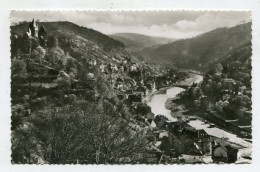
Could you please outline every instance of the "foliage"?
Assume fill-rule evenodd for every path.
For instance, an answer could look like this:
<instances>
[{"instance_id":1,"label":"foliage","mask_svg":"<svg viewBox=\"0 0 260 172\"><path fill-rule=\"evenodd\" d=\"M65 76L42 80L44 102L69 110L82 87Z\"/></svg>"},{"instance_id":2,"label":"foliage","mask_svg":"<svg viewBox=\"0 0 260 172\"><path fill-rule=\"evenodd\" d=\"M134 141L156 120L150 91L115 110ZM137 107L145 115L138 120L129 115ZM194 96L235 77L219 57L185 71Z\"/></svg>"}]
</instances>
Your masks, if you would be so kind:
<instances>
[{"instance_id":1,"label":"foliage","mask_svg":"<svg viewBox=\"0 0 260 172\"><path fill-rule=\"evenodd\" d=\"M37 60L42 61L44 59L46 52L46 50L40 46L39 46L34 49L33 50L31 56L33 58Z\"/></svg>"},{"instance_id":2,"label":"foliage","mask_svg":"<svg viewBox=\"0 0 260 172\"><path fill-rule=\"evenodd\" d=\"M215 65L215 72L218 73L222 73L223 70L223 66L219 63Z\"/></svg>"},{"instance_id":3,"label":"foliage","mask_svg":"<svg viewBox=\"0 0 260 172\"><path fill-rule=\"evenodd\" d=\"M251 99L246 95L239 95L241 96L236 96L233 100L232 98L232 103L236 108L247 107L248 107L249 104L249 107L251 103Z\"/></svg>"},{"instance_id":4,"label":"foliage","mask_svg":"<svg viewBox=\"0 0 260 172\"><path fill-rule=\"evenodd\" d=\"M30 117L30 124L28 124L24 127L14 131L14 136L12 137L13 147L13 153L12 155L14 163L35 163L39 162L39 159L45 163L55 164L59 163L95 163L99 164L110 163L117 163L121 162L130 163L143 161L142 158L135 159L137 155L145 153L144 152L149 143L145 136L146 130L137 127L120 117L120 113L109 103L106 103L105 100L99 100L98 104L81 101L83 102L78 101L75 105L63 107L55 110L47 109ZM36 159L31 157L38 157Z\"/></svg>"},{"instance_id":5,"label":"foliage","mask_svg":"<svg viewBox=\"0 0 260 172\"><path fill-rule=\"evenodd\" d=\"M24 78L28 75L26 67L27 66L25 61L20 59L15 59L17 60L13 60L12 63L11 69L12 73L12 76L16 76Z\"/></svg>"}]
</instances>

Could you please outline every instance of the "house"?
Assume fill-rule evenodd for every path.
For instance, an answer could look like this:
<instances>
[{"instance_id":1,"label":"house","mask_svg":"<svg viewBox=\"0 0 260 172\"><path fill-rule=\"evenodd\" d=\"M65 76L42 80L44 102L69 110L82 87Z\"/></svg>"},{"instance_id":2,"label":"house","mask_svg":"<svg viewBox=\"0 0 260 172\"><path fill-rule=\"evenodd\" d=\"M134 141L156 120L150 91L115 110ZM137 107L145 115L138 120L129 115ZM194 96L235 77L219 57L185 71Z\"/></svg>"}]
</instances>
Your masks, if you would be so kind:
<instances>
[{"instance_id":1,"label":"house","mask_svg":"<svg viewBox=\"0 0 260 172\"><path fill-rule=\"evenodd\" d=\"M116 83L116 89L119 91L124 92L124 85L120 82L118 83Z\"/></svg>"},{"instance_id":2,"label":"house","mask_svg":"<svg viewBox=\"0 0 260 172\"><path fill-rule=\"evenodd\" d=\"M187 148L187 151L186 151L182 154L179 156L179 160L182 162L191 164L198 163L203 163L203 154L200 150L198 146L198 144L197 146L195 142L194 144L193 144Z\"/></svg>"},{"instance_id":3,"label":"house","mask_svg":"<svg viewBox=\"0 0 260 172\"><path fill-rule=\"evenodd\" d=\"M48 71L48 75L55 76L57 77L59 75L59 71L55 69L49 68Z\"/></svg>"},{"instance_id":4,"label":"house","mask_svg":"<svg viewBox=\"0 0 260 172\"><path fill-rule=\"evenodd\" d=\"M164 131L159 134L159 139L161 142L160 149L166 154L164 155L172 156L173 151L172 151L174 147L173 146L173 134L167 131Z\"/></svg>"},{"instance_id":5,"label":"house","mask_svg":"<svg viewBox=\"0 0 260 172\"><path fill-rule=\"evenodd\" d=\"M191 155L183 154L178 157L179 161L179 162L189 164L197 164L204 163L203 158L203 156L197 155Z\"/></svg>"},{"instance_id":6,"label":"house","mask_svg":"<svg viewBox=\"0 0 260 172\"><path fill-rule=\"evenodd\" d=\"M129 75L132 79L139 80L137 79L141 77L141 72L137 69L138 70L132 69L134 71L129 71Z\"/></svg>"},{"instance_id":7,"label":"house","mask_svg":"<svg viewBox=\"0 0 260 172\"><path fill-rule=\"evenodd\" d=\"M135 103L142 102L142 98L141 95L132 94L131 93L128 97L129 102L131 103Z\"/></svg>"},{"instance_id":8,"label":"house","mask_svg":"<svg viewBox=\"0 0 260 172\"><path fill-rule=\"evenodd\" d=\"M157 127L161 129L166 127L166 121L168 121L168 118L163 115L157 115L154 119L154 121Z\"/></svg>"},{"instance_id":9,"label":"house","mask_svg":"<svg viewBox=\"0 0 260 172\"><path fill-rule=\"evenodd\" d=\"M92 73L88 73L87 75L87 79L91 80L95 80L95 75Z\"/></svg>"},{"instance_id":10,"label":"house","mask_svg":"<svg viewBox=\"0 0 260 172\"><path fill-rule=\"evenodd\" d=\"M185 135L188 139L189 137L190 141L195 143L196 141L197 146L199 146L202 152L205 153L210 151L210 137L207 132L203 129L197 129L191 126L184 121L175 121L177 122L172 122L170 126L168 123L167 127L168 126L167 128L169 132L175 133L175 135L180 135L178 134Z\"/></svg>"},{"instance_id":11,"label":"house","mask_svg":"<svg viewBox=\"0 0 260 172\"><path fill-rule=\"evenodd\" d=\"M106 67L103 63L100 65L100 69L102 73L105 73L105 67Z\"/></svg>"},{"instance_id":12,"label":"house","mask_svg":"<svg viewBox=\"0 0 260 172\"><path fill-rule=\"evenodd\" d=\"M200 150L197 144L195 142L192 146L187 149L188 151L186 153L187 155L198 156L202 156L203 154Z\"/></svg>"},{"instance_id":13,"label":"house","mask_svg":"<svg viewBox=\"0 0 260 172\"><path fill-rule=\"evenodd\" d=\"M159 133L159 140L163 139L165 137L169 137L169 135L167 131L162 131L164 132Z\"/></svg>"},{"instance_id":14,"label":"house","mask_svg":"<svg viewBox=\"0 0 260 172\"><path fill-rule=\"evenodd\" d=\"M207 109L209 105L209 101L207 96L201 96L200 100L201 104L200 102L202 108Z\"/></svg>"},{"instance_id":15,"label":"house","mask_svg":"<svg viewBox=\"0 0 260 172\"><path fill-rule=\"evenodd\" d=\"M159 130L155 130L154 132L153 130L153 133L155 137L156 140L159 140L159 136L161 132ZM158 143L159 145L159 142Z\"/></svg>"},{"instance_id":16,"label":"house","mask_svg":"<svg viewBox=\"0 0 260 172\"><path fill-rule=\"evenodd\" d=\"M236 161L237 159L237 154L238 150L233 148L230 146L225 146L217 145L213 150L212 156L213 162L223 162L232 163Z\"/></svg>"},{"instance_id":17,"label":"house","mask_svg":"<svg viewBox=\"0 0 260 172\"><path fill-rule=\"evenodd\" d=\"M223 103L223 107L226 107L230 105L229 101L227 100L226 99Z\"/></svg>"},{"instance_id":18,"label":"house","mask_svg":"<svg viewBox=\"0 0 260 172\"><path fill-rule=\"evenodd\" d=\"M147 116L147 121L151 124L154 119L155 115L154 113L150 112L148 114L147 112L146 118Z\"/></svg>"},{"instance_id":19,"label":"house","mask_svg":"<svg viewBox=\"0 0 260 172\"><path fill-rule=\"evenodd\" d=\"M124 92L126 99L128 99L129 95L134 93L133 92L131 89L129 89L125 90L125 94Z\"/></svg>"},{"instance_id":20,"label":"house","mask_svg":"<svg viewBox=\"0 0 260 172\"><path fill-rule=\"evenodd\" d=\"M118 99L120 100L124 100L124 98L125 98L123 94L117 94Z\"/></svg>"},{"instance_id":21,"label":"house","mask_svg":"<svg viewBox=\"0 0 260 172\"><path fill-rule=\"evenodd\" d=\"M229 93L225 93L225 95L224 93L222 97L223 101L228 100L229 100L231 96L230 95Z\"/></svg>"},{"instance_id":22,"label":"house","mask_svg":"<svg viewBox=\"0 0 260 172\"><path fill-rule=\"evenodd\" d=\"M188 116L189 121L197 120L197 117L193 116Z\"/></svg>"},{"instance_id":23,"label":"house","mask_svg":"<svg viewBox=\"0 0 260 172\"><path fill-rule=\"evenodd\" d=\"M167 78L164 76L157 76L155 79L155 84L157 89L159 89L167 85Z\"/></svg>"},{"instance_id":24,"label":"house","mask_svg":"<svg viewBox=\"0 0 260 172\"><path fill-rule=\"evenodd\" d=\"M212 155L212 156L213 161L217 162L215 161L227 162L228 160L228 151L226 147L218 145L219 146L214 147Z\"/></svg>"},{"instance_id":25,"label":"house","mask_svg":"<svg viewBox=\"0 0 260 172\"><path fill-rule=\"evenodd\" d=\"M208 139L209 137L208 133L203 129L198 129L197 132L197 139L206 139L204 138Z\"/></svg>"},{"instance_id":26,"label":"house","mask_svg":"<svg viewBox=\"0 0 260 172\"><path fill-rule=\"evenodd\" d=\"M140 95L142 96L140 97L144 98L146 95L146 91L145 87L140 86L138 87L134 90L133 89L133 94Z\"/></svg>"},{"instance_id":27,"label":"house","mask_svg":"<svg viewBox=\"0 0 260 172\"><path fill-rule=\"evenodd\" d=\"M222 140L217 143L214 141L213 140L211 144L212 150L212 158L213 162L221 162L232 163L236 161L237 159L238 148L233 147L226 142Z\"/></svg>"},{"instance_id":28,"label":"house","mask_svg":"<svg viewBox=\"0 0 260 172\"><path fill-rule=\"evenodd\" d=\"M252 114L251 109L250 111L246 111L245 114L244 118L247 120L251 120L252 118Z\"/></svg>"},{"instance_id":29,"label":"house","mask_svg":"<svg viewBox=\"0 0 260 172\"><path fill-rule=\"evenodd\" d=\"M180 120L179 121L169 122L167 122L167 127L168 131L176 133L178 133L182 132L186 123L184 121Z\"/></svg>"},{"instance_id":30,"label":"house","mask_svg":"<svg viewBox=\"0 0 260 172\"><path fill-rule=\"evenodd\" d=\"M245 91L245 95L249 96L250 98L252 96L251 89L246 89Z\"/></svg>"},{"instance_id":31,"label":"house","mask_svg":"<svg viewBox=\"0 0 260 172\"><path fill-rule=\"evenodd\" d=\"M209 137L209 136L205 130L203 129L196 129L193 127L187 124L186 124L183 129L183 131L187 134L195 141L207 140Z\"/></svg>"},{"instance_id":32,"label":"house","mask_svg":"<svg viewBox=\"0 0 260 172\"><path fill-rule=\"evenodd\" d=\"M246 86L240 86L239 89L240 92L244 92L246 90Z\"/></svg>"},{"instance_id":33,"label":"house","mask_svg":"<svg viewBox=\"0 0 260 172\"><path fill-rule=\"evenodd\" d=\"M242 125L250 125L251 123L252 118L252 114L251 110L246 109L248 108L243 107L238 110L237 111L237 116L240 122L244 124Z\"/></svg>"},{"instance_id":34,"label":"house","mask_svg":"<svg viewBox=\"0 0 260 172\"><path fill-rule=\"evenodd\" d=\"M223 110L223 108L228 107L230 104L228 100L223 101L221 100L217 102L216 103L216 107L221 113Z\"/></svg>"},{"instance_id":35,"label":"house","mask_svg":"<svg viewBox=\"0 0 260 172\"><path fill-rule=\"evenodd\" d=\"M89 62L89 65L93 67L97 65L97 63L96 59L91 58Z\"/></svg>"},{"instance_id":36,"label":"house","mask_svg":"<svg viewBox=\"0 0 260 172\"><path fill-rule=\"evenodd\" d=\"M227 79L224 79L224 82L228 84L234 84L235 83L234 79L229 78L225 78Z\"/></svg>"},{"instance_id":37,"label":"house","mask_svg":"<svg viewBox=\"0 0 260 172\"><path fill-rule=\"evenodd\" d=\"M130 71L133 72L137 72L137 67L136 63L132 63L132 65L130 67Z\"/></svg>"},{"instance_id":38,"label":"house","mask_svg":"<svg viewBox=\"0 0 260 172\"><path fill-rule=\"evenodd\" d=\"M167 135L161 135L162 148L163 146L164 150L174 150L175 154L175 155L182 154L186 156L186 155L192 157L192 159L196 159L200 157L204 154L208 152L210 152L210 138L206 131L202 129L196 129L193 127L187 124L185 121L181 120L182 121L165 121L166 125Z\"/></svg>"}]
</instances>

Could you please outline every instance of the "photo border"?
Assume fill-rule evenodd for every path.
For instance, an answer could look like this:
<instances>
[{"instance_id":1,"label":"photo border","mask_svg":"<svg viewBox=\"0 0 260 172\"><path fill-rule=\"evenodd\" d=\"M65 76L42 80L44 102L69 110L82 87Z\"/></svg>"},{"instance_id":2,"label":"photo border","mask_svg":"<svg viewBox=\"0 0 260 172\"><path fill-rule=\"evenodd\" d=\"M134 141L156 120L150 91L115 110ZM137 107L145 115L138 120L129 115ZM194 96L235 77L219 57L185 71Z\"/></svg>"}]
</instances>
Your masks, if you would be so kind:
<instances>
[{"instance_id":1,"label":"photo border","mask_svg":"<svg viewBox=\"0 0 260 172\"><path fill-rule=\"evenodd\" d=\"M174 0L128 0L109 0L105 1L99 0L75 0L71 1L67 0L46 0L42 1L28 0L19 1L11 0L5 1L1 0L0 31L0 35L1 39L0 44L1 59L0 68L0 106L1 110L0 131L1 135L0 140L0 164L1 162L0 171L20 171L24 172L33 171L53 171L62 170L66 172L74 170L81 171L87 171L85 170L96 171L142 171L177 170L192 171L227 171L236 170L236 172L243 172L247 170L251 172L259 170L260 154L260 127L258 123L260 123L260 116L256 113L260 111L259 101L258 99L260 95L260 78L256 75L260 73L260 19L260 0L184 0L180 1ZM10 10L34 10L32 9L43 10L108 10L197 10L219 10L252 11L252 47L253 51L252 60L252 93L252 107L253 119L252 124L253 146L253 150L252 164L238 164L218 165L214 164L200 165L192 165L188 164L182 165L11 165L11 146L10 137L11 133L10 126L11 122L10 117L11 115L10 100L10 23L9 19Z\"/></svg>"}]
</instances>

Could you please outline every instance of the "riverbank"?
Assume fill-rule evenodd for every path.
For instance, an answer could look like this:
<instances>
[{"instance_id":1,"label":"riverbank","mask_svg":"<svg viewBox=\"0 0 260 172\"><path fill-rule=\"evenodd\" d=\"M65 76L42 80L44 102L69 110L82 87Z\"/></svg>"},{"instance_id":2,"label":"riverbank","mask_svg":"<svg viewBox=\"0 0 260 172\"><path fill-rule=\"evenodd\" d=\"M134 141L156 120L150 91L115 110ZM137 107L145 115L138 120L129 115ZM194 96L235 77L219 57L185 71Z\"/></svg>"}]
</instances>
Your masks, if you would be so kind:
<instances>
[{"instance_id":1,"label":"riverbank","mask_svg":"<svg viewBox=\"0 0 260 172\"><path fill-rule=\"evenodd\" d=\"M252 144L244 139L239 137L235 134L229 132L224 129L224 128L216 126L217 127L209 127L209 122L205 122L205 119L201 117L196 117L198 118L187 123L192 127L193 127L198 130L203 129L210 136L218 138L226 138L228 142L242 146L240 150L239 148L239 153L238 157L240 163L244 162L242 156L250 156L251 152ZM172 110L166 109L165 104L167 100L171 98L175 98L179 93L185 90L185 89L177 87L173 87L171 88L167 88L165 92L165 93L158 92L154 92L149 98L149 101L147 101L148 106L150 106L152 111L155 115L163 115L167 117L169 121L177 121L177 116L173 115L171 111ZM192 77L187 79L187 83L191 84L195 83L199 83L203 80L203 76L199 76L194 74L190 76ZM152 123L152 127L156 127L154 123ZM182 84L186 84L184 80ZM177 115L183 115L181 113Z\"/></svg>"}]
</instances>

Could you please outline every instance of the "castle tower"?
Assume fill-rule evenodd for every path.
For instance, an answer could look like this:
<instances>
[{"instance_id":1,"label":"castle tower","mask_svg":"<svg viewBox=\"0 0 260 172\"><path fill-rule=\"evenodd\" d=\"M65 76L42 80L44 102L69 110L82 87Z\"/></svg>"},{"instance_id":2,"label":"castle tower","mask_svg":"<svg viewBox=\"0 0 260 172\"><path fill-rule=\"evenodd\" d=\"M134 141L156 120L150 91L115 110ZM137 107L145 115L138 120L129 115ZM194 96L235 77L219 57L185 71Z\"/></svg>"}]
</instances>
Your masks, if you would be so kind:
<instances>
[{"instance_id":1,"label":"castle tower","mask_svg":"<svg viewBox=\"0 0 260 172\"><path fill-rule=\"evenodd\" d=\"M31 29L29 27L28 30L26 33L27 37L31 37L32 33L31 34Z\"/></svg>"},{"instance_id":2,"label":"castle tower","mask_svg":"<svg viewBox=\"0 0 260 172\"><path fill-rule=\"evenodd\" d=\"M39 30L38 35L39 41L41 45L42 46L46 46L47 36L47 32L44 26L42 25Z\"/></svg>"},{"instance_id":3,"label":"castle tower","mask_svg":"<svg viewBox=\"0 0 260 172\"><path fill-rule=\"evenodd\" d=\"M34 37L38 37L38 26L34 18L33 18L32 22L29 24L29 28L31 31L31 36Z\"/></svg>"}]
</instances>

